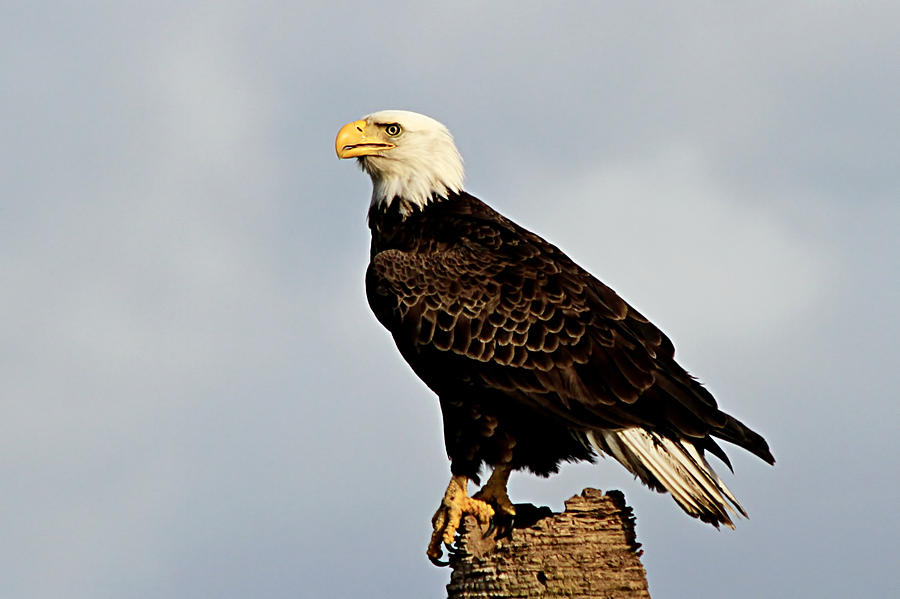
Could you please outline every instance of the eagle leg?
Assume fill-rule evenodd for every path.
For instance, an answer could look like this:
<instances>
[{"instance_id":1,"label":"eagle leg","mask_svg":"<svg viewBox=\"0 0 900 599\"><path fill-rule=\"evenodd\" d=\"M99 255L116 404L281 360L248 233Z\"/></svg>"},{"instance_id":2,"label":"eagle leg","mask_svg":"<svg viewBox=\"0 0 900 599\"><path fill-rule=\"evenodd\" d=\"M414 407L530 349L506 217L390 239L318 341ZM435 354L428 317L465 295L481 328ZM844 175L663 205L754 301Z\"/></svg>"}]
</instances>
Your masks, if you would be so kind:
<instances>
[{"instance_id":1,"label":"eagle leg","mask_svg":"<svg viewBox=\"0 0 900 599\"><path fill-rule=\"evenodd\" d=\"M490 527L484 536L489 536L496 528L497 537L503 537L508 535L512 528L513 519L516 512L515 508L508 495L507 485L512 469L508 464L501 464L495 466L489 479L477 493L473 495L473 499L481 500L492 506L496 515L492 518Z\"/></svg>"},{"instance_id":2,"label":"eagle leg","mask_svg":"<svg viewBox=\"0 0 900 599\"><path fill-rule=\"evenodd\" d=\"M515 508L508 496L507 489L507 485L512 469L508 464L502 464L494 467L493 471L487 482L477 493L473 495L473 499L481 500L489 504L498 512L510 517L515 515Z\"/></svg>"},{"instance_id":3,"label":"eagle leg","mask_svg":"<svg viewBox=\"0 0 900 599\"><path fill-rule=\"evenodd\" d=\"M452 544L464 513L472 514L483 528L488 527L494 514L494 509L484 501L468 497L467 489L468 483L468 477L461 475L454 475L451 479L440 506L432 518L433 532L426 554L432 562L438 565L447 565L439 560L442 555L441 543Z\"/></svg>"}]
</instances>

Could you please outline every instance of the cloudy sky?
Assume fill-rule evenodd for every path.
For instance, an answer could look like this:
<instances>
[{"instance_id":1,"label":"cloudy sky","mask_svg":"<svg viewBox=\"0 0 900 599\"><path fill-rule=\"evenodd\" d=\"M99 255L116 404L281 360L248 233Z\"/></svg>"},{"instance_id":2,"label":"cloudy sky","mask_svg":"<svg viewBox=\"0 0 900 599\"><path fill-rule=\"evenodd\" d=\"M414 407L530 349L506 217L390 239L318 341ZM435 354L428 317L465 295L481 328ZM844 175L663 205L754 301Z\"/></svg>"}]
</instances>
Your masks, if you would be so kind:
<instances>
[{"instance_id":1,"label":"cloudy sky","mask_svg":"<svg viewBox=\"0 0 900 599\"><path fill-rule=\"evenodd\" d=\"M369 181L352 163L335 159L332 140L341 124L382 108L407 108L430 114L449 125L467 162L467 189L565 250L673 336L683 364L706 382L723 407L767 436L778 462L774 469L740 450L730 451L737 475L724 478L753 516L720 533L684 515L668 497L649 492L613 462L569 467L552 480L513 476L512 499L559 507L585 486L623 489L635 512L652 594L659 597L884 597L897 589L898 416L900 301L900 85L900 9L895 2L818 2L560 4L525 2L368 3L168 2L6 3L0 10L0 573L5 598L300 597L442 597L449 573L424 559L429 521L449 477L436 400L406 367L364 300Z\"/></svg>"}]
</instances>

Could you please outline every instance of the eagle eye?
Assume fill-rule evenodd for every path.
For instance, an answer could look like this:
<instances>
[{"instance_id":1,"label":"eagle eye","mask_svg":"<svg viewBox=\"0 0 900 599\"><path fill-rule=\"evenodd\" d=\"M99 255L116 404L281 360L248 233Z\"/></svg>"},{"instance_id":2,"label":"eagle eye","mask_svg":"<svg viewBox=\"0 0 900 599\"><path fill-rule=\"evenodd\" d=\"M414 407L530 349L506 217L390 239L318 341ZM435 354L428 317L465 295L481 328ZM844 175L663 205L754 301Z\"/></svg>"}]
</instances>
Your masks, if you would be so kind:
<instances>
[{"instance_id":1,"label":"eagle eye","mask_svg":"<svg viewBox=\"0 0 900 599\"><path fill-rule=\"evenodd\" d=\"M394 137L398 136L402 130L399 124L394 123L386 126L385 131L389 136Z\"/></svg>"}]
</instances>

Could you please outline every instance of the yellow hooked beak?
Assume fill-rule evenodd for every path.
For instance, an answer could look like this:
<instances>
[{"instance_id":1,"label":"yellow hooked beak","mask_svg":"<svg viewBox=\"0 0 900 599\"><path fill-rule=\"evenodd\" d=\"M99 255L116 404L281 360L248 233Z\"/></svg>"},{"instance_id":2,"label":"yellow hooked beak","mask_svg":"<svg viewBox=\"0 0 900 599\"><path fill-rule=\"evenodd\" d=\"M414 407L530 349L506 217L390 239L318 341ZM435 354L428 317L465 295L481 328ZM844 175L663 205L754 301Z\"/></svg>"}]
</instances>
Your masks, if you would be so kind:
<instances>
[{"instance_id":1,"label":"yellow hooked beak","mask_svg":"<svg viewBox=\"0 0 900 599\"><path fill-rule=\"evenodd\" d=\"M387 141L381 137L381 131L375 127L370 127L365 120L357 120L344 125L338 132L335 144L337 156L342 159L379 154L382 151L394 148L396 144Z\"/></svg>"}]
</instances>

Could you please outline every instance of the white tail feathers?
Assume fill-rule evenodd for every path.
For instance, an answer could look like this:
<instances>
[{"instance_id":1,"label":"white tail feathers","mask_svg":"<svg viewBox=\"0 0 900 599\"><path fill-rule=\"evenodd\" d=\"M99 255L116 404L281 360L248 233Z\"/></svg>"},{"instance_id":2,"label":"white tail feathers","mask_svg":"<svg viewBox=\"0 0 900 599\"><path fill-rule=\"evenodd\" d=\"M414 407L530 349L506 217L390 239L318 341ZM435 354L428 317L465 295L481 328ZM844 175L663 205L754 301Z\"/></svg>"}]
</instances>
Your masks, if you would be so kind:
<instances>
[{"instance_id":1,"label":"white tail feathers","mask_svg":"<svg viewBox=\"0 0 900 599\"><path fill-rule=\"evenodd\" d=\"M717 527L721 524L735 528L728 512L737 512L747 518L747 513L695 446L689 439L674 440L638 427L619 430L599 430L586 432L585 437L595 450L612 456L649 487L658 491L667 490L678 504L689 514Z\"/></svg>"}]
</instances>

